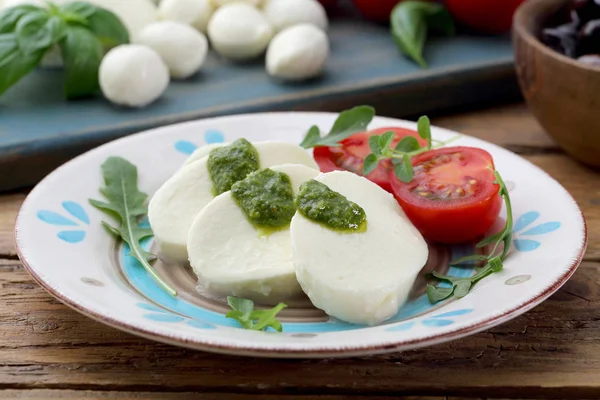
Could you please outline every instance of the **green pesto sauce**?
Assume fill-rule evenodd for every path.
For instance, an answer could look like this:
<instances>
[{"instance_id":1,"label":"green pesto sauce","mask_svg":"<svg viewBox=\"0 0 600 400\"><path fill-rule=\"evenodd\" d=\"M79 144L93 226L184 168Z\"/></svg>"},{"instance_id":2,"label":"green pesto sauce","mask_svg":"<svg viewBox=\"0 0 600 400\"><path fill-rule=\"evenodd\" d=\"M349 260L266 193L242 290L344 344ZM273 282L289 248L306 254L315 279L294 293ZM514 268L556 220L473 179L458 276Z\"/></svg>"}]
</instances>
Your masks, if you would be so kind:
<instances>
[{"instance_id":1,"label":"green pesto sauce","mask_svg":"<svg viewBox=\"0 0 600 400\"><path fill-rule=\"evenodd\" d=\"M268 169L264 169L250 174L246 178L235 183L231 188L231 194L250 222L266 235L277 230L276 228L288 227L296 211L293 189L288 175Z\"/></svg>"},{"instance_id":2,"label":"green pesto sauce","mask_svg":"<svg viewBox=\"0 0 600 400\"><path fill-rule=\"evenodd\" d=\"M299 212L307 218L312 220L328 228L339 231L348 232L361 232L366 230L366 214L362 208L339 193L332 190L324 184L313 179L303 183L300 187L296 200L296 205Z\"/></svg>"},{"instance_id":3,"label":"green pesto sauce","mask_svg":"<svg viewBox=\"0 0 600 400\"><path fill-rule=\"evenodd\" d=\"M253 145L245 139L241 138L226 146L216 148L211 151L208 158L207 166L213 185L212 191L215 196L230 190L233 184L243 179L249 174L259 169L259 156L257 151Z\"/></svg>"}]
</instances>

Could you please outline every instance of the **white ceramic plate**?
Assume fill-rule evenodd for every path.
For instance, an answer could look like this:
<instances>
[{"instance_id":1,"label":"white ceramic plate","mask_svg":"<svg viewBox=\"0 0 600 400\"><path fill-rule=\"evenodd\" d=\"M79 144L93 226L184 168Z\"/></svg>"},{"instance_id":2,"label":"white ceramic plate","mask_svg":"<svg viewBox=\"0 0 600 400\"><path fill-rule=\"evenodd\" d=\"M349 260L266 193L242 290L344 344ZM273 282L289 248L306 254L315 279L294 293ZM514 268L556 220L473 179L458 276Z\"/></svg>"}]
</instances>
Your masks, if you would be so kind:
<instances>
[{"instance_id":1,"label":"white ceramic plate","mask_svg":"<svg viewBox=\"0 0 600 400\"><path fill-rule=\"evenodd\" d=\"M497 168L510 188L515 220L513 245L503 271L481 281L466 298L431 306L424 295L416 296L390 321L376 327L361 327L321 317L284 323L284 333L248 331L237 327L235 321L224 318L223 313L204 306L191 294L174 298L161 291L144 270L122 251L100 225L100 221L107 217L88 204L88 198L101 198L98 190L102 183L100 165L108 156L123 156L138 167L140 189L151 195L181 165L197 145L244 137L251 141L273 139L299 143L310 125L317 124L325 129L330 127L337 115L326 113L267 113L209 119L160 128L117 140L97 148L63 165L38 184L23 204L16 225L16 242L21 260L32 275L47 291L66 304L94 319L119 329L154 340L192 348L231 354L276 357L322 357L362 355L404 350L436 344L468 335L504 322L525 312L549 297L573 274L580 262L586 247L586 230L584 218L570 194L543 171L517 156L497 146L464 135L455 144L480 147L492 153ZM473 251L472 244L433 251L432 258L442 251L446 257L465 255ZM370 127L395 126L416 128L411 122L376 117ZM442 140L455 136L453 132L433 127L433 137ZM450 274L471 274L472 270L451 268Z\"/></svg>"}]
</instances>

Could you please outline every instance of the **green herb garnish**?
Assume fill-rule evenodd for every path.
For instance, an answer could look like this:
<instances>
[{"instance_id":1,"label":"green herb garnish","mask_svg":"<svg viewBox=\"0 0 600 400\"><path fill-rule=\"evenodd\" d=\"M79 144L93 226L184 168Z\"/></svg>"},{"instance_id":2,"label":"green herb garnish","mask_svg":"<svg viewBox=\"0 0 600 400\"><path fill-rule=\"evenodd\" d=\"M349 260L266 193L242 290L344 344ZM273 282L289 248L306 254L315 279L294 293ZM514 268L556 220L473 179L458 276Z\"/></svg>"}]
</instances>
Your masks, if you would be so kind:
<instances>
[{"instance_id":1,"label":"green herb garnish","mask_svg":"<svg viewBox=\"0 0 600 400\"><path fill-rule=\"evenodd\" d=\"M254 310L254 301L247 299L229 296L228 295L227 301L232 310L226 314L226 318L234 319L239 322L242 327L246 329L262 331L269 327L270 327L279 332L282 332L282 326L281 322L275 316L283 309L287 307L285 303L280 303L272 309L266 310Z\"/></svg>"},{"instance_id":2,"label":"green herb garnish","mask_svg":"<svg viewBox=\"0 0 600 400\"><path fill-rule=\"evenodd\" d=\"M372 152L364 159L363 170L364 175L367 175L373 171L381 160L389 159L393 163L395 174L400 180L406 183L412 181L414 174L411 158L432 149L445 146L461 136L457 136L445 141L439 141L431 138L430 120L427 116L423 116L418 119L417 127L419 136L427 141L426 146L421 146L415 137L410 136L404 137L393 150L390 146L394 138L394 132L390 131L386 132L381 135L374 135L369 138L369 145Z\"/></svg>"},{"instance_id":3,"label":"green herb garnish","mask_svg":"<svg viewBox=\"0 0 600 400\"><path fill-rule=\"evenodd\" d=\"M435 303L453 296L457 298L462 298L467 294L475 283L493 273L498 272L503 269L503 263L509 251L512 238L513 224L512 206L507 187L497 170L494 174L496 178L495 183L500 186L499 195L504 199L507 215L506 223L503 229L499 232L483 239L475 247L480 248L494 244L489 254L485 255L474 255L460 258L452 261L450 265L458 265L470 262L485 262L484 266L480 268L476 268L476 274L468 278L460 278L441 275L434 272L431 275L436 279L452 283L452 288L447 288L435 287L431 285L427 285L427 294L431 303ZM504 245L502 250L498 256L497 254L500 244Z\"/></svg>"},{"instance_id":4,"label":"green herb garnish","mask_svg":"<svg viewBox=\"0 0 600 400\"><path fill-rule=\"evenodd\" d=\"M64 92L68 100L91 95L99 89L98 70L105 51L114 46L130 42L127 29L116 15L106 9L84 2L73 2L59 6L48 2L47 6L23 5L8 8L0 12L0 95L38 66L44 55L56 45L60 48L65 68Z\"/></svg>"},{"instance_id":5,"label":"green herb garnish","mask_svg":"<svg viewBox=\"0 0 600 400\"><path fill-rule=\"evenodd\" d=\"M357 106L351 109L343 111L340 113L333 126L327 135L322 137L318 126L314 125L310 128L300 146L306 148L310 148L320 146L339 146L339 142L358 132L364 131L372 120L375 115L375 110L372 106Z\"/></svg>"},{"instance_id":6,"label":"green herb garnish","mask_svg":"<svg viewBox=\"0 0 600 400\"><path fill-rule=\"evenodd\" d=\"M417 1L404 1L396 5L391 14L390 19L390 27L392 35L397 46L402 52L419 64L422 68L426 68L427 64L422 54L428 31L428 28L432 28L449 36L453 35L455 31L453 20L446 8L441 4L433 2Z\"/></svg>"},{"instance_id":7,"label":"green herb garnish","mask_svg":"<svg viewBox=\"0 0 600 400\"><path fill-rule=\"evenodd\" d=\"M147 195L139 191L137 186L138 180L137 167L121 157L110 157L101 165L105 187L100 189L101 194L106 198L107 202L89 199L90 204L118 220L120 224L118 228L102 220L102 225L112 234L121 239L130 246L129 255L137 259L140 263L159 285L171 295L176 296L177 292L164 282L152 267L149 262L157 257L144 250L140 244L140 240L152 236L152 229L139 227L139 218L147 214L148 210L146 203Z\"/></svg>"}]
</instances>

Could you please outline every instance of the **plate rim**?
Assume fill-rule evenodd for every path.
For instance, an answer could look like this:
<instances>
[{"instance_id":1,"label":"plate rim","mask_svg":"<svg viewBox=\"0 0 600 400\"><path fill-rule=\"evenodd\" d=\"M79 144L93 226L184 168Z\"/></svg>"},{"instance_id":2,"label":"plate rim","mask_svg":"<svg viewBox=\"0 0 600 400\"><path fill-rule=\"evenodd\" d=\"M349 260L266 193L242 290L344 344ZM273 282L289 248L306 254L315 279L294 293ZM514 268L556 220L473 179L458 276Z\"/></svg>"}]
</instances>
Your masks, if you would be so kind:
<instances>
[{"instance_id":1,"label":"plate rim","mask_svg":"<svg viewBox=\"0 0 600 400\"><path fill-rule=\"evenodd\" d=\"M43 185L48 179L73 162L85 156L90 152L99 151L106 146L161 130L183 125L190 125L203 121L216 121L226 119L235 119L247 117L266 117L278 115L313 115L332 116L338 114L330 112L275 111L232 115L183 122L146 130L110 141L81 154L56 168L36 185L24 200L17 215L14 231L14 241L18 256L25 269L42 288L58 300L81 314L119 330L148 339L176 346L222 354L268 358L326 358L349 357L364 355L372 355L416 349L450 341L465 337L503 323L525 313L541 303L563 286L573 275L583 260L588 244L588 232L586 219L581 209L571 194L555 179L545 171L528 160L496 144L465 134L460 134L466 137L473 138L495 146L521 159L561 187L575 205L583 228L583 239L576 256L569 266L558 276L556 280L545 286L543 290L528 300L503 312L462 328L407 340L397 339L392 342L373 345L360 345L340 347L325 346L321 349L307 349L280 347L282 345L275 345L267 349L240 344L236 345L229 345L211 342L200 338L190 339L172 336L130 323L124 322L119 319L85 307L75 299L50 285L37 274L35 268L29 264L21 249L19 237L20 223L28 201L36 188ZM405 119L377 116L376 118L394 121L415 123ZM442 127L433 127L451 132L456 132Z\"/></svg>"}]
</instances>

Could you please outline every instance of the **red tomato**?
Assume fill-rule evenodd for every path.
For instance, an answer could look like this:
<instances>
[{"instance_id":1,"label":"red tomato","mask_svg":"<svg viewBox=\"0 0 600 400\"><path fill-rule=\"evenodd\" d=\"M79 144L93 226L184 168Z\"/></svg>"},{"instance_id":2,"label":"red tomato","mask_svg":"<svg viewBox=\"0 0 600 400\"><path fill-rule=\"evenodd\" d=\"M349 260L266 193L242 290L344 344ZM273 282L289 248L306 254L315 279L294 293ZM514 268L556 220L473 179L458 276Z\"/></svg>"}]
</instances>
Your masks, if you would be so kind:
<instances>
[{"instance_id":1,"label":"red tomato","mask_svg":"<svg viewBox=\"0 0 600 400\"><path fill-rule=\"evenodd\" d=\"M498 193L499 187L495 182L493 159L489 153L479 148L463 147L449 147L429 151L413 157L414 179L409 183L402 183L391 171L390 181L395 197L411 221L424 236L433 241L443 243L461 243L476 239L488 232L498 216L502 206L502 200Z\"/></svg>"},{"instance_id":2,"label":"red tomato","mask_svg":"<svg viewBox=\"0 0 600 400\"><path fill-rule=\"evenodd\" d=\"M511 30L513 14L518 7L524 0L445 0L445 5L455 20L475 30L486 33L497 34L505 33Z\"/></svg>"},{"instance_id":3,"label":"red tomato","mask_svg":"<svg viewBox=\"0 0 600 400\"><path fill-rule=\"evenodd\" d=\"M395 5L403 0L353 0L355 5L363 16L367 19L372 20L378 22L389 22L391 12Z\"/></svg>"},{"instance_id":4,"label":"red tomato","mask_svg":"<svg viewBox=\"0 0 600 400\"><path fill-rule=\"evenodd\" d=\"M314 148L313 155L322 172L330 172L336 170L347 170L362 175L364 159L371 151L368 142L370 136L375 135L379 135L389 131L395 131L395 136L391 146L395 147L398 142L403 138L407 136L412 136L416 138L422 147L428 143L423 139L419 137L416 131L395 127L386 127L365 132L357 133L340 142L341 147L318 147ZM377 168L366 177L387 191L391 192L388 175L393 168L390 160L385 160L380 162Z\"/></svg>"}]
</instances>

